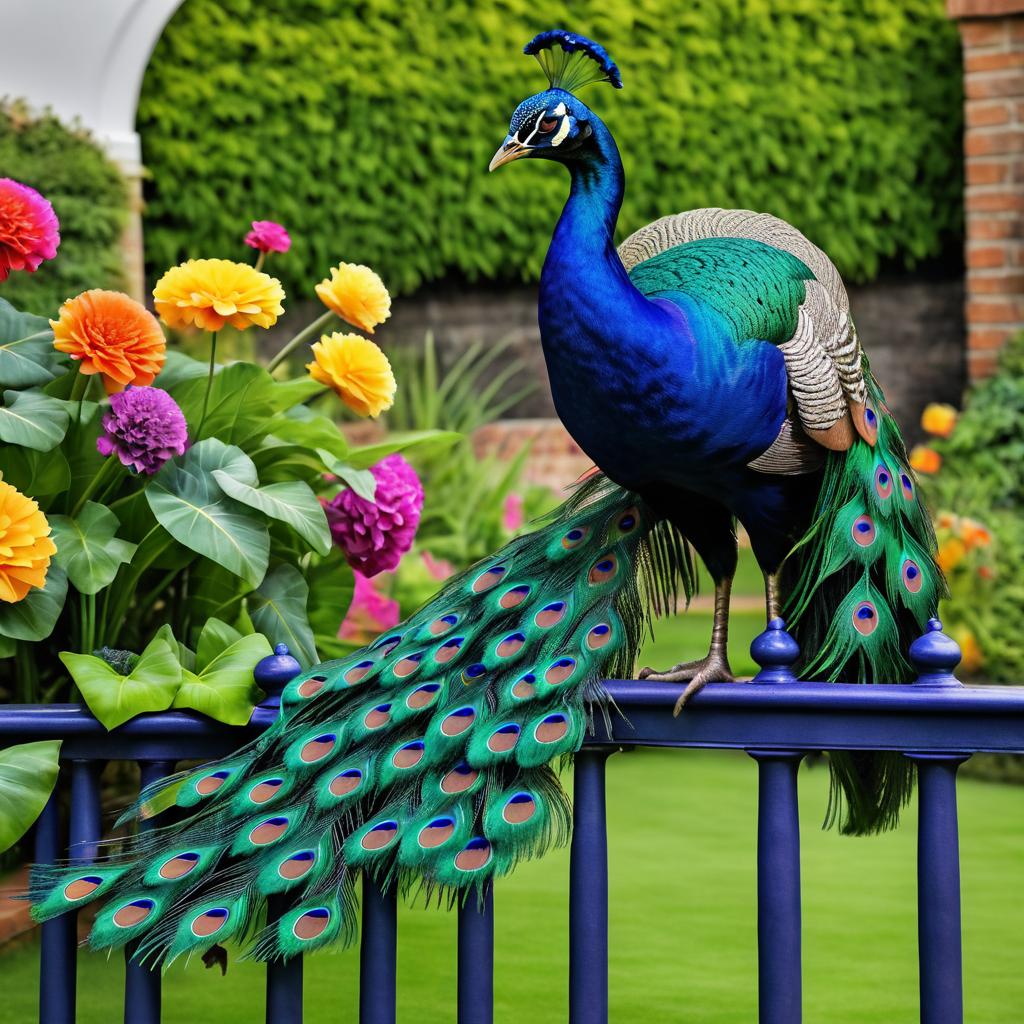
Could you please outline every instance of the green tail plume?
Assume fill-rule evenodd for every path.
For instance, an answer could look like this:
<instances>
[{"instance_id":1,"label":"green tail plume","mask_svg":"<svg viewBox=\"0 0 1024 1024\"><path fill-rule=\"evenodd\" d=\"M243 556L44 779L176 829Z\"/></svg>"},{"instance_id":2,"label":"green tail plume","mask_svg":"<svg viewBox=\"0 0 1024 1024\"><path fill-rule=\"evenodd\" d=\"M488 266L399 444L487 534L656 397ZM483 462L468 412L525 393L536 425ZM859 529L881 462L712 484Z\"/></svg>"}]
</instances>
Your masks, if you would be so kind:
<instances>
[{"instance_id":1,"label":"green tail plume","mask_svg":"<svg viewBox=\"0 0 1024 1024\"><path fill-rule=\"evenodd\" d=\"M169 962L229 938L248 943L249 955L262 960L287 958L354 935L354 884L357 874L454 899L568 837L569 803L549 763L580 748L592 704L607 706L601 679L630 674L650 613L670 608L680 587L689 598L695 580L688 547L670 525L649 512L638 498L597 477L588 481L541 527L449 582L435 598L403 624L351 657L313 667L287 685L278 720L260 738L224 760L164 780L146 790L121 820L153 818L173 809L177 821L139 833L125 848L91 865L36 867L30 893L37 921L104 898L90 938L94 948L114 948L138 939L136 958L147 963ZM291 908L268 925L263 908L269 895L290 897Z\"/></svg>"},{"instance_id":2,"label":"green tail plume","mask_svg":"<svg viewBox=\"0 0 1024 1024\"><path fill-rule=\"evenodd\" d=\"M935 612L946 585L934 558L935 542L930 519L920 498L898 426L884 405L884 397L864 364L869 389L868 420L877 426L876 444L858 439L848 452L830 453L819 497L817 519L785 565L786 619L803 652L799 671L802 678L862 682L909 682L914 677L905 652ZM873 752L831 752L832 785L825 826L838 822L842 833L866 834L894 827L913 789L913 764L900 754Z\"/></svg>"}]
</instances>

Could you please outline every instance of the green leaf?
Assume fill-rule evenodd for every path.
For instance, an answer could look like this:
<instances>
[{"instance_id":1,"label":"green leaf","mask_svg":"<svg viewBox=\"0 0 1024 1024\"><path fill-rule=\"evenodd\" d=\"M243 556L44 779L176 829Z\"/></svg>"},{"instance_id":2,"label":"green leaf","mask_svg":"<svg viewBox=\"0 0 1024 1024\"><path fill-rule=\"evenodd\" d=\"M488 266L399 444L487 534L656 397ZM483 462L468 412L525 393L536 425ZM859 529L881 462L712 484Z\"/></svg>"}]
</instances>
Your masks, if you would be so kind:
<instances>
[{"instance_id":1,"label":"green leaf","mask_svg":"<svg viewBox=\"0 0 1024 1024\"><path fill-rule=\"evenodd\" d=\"M259 587L247 600L248 611L255 628L267 637L272 645L286 643L295 657L307 668L317 662L315 643L307 615L309 588L304 578L294 566L282 563L274 568Z\"/></svg>"},{"instance_id":2,"label":"green leaf","mask_svg":"<svg viewBox=\"0 0 1024 1024\"><path fill-rule=\"evenodd\" d=\"M223 651L242 638L243 634L232 626L216 617L209 617L204 624L197 643L194 670L201 671Z\"/></svg>"},{"instance_id":3,"label":"green leaf","mask_svg":"<svg viewBox=\"0 0 1024 1024\"><path fill-rule=\"evenodd\" d=\"M334 548L329 556L309 568L304 575L309 589L308 616L318 647L323 650L326 643L336 639L340 625L351 603L354 591L354 573L340 549Z\"/></svg>"},{"instance_id":4,"label":"green leaf","mask_svg":"<svg viewBox=\"0 0 1024 1024\"><path fill-rule=\"evenodd\" d=\"M389 434L379 443L350 450L346 459L349 465L359 470L370 467L389 455L397 452L410 453L419 449L428 450L432 452L450 447L463 439L464 435L457 432L438 430L424 430Z\"/></svg>"},{"instance_id":5,"label":"green leaf","mask_svg":"<svg viewBox=\"0 0 1024 1024\"><path fill-rule=\"evenodd\" d=\"M176 393L178 386L188 381L201 378L205 380L208 374L208 362L197 360L175 349L169 347L164 365L153 384L171 393Z\"/></svg>"},{"instance_id":6,"label":"green leaf","mask_svg":"<svg viewBox=\"0 0 1024 1024\"><path fill-rule=\"evenodd\" d=\"M0 853L5 851L21 838L41 813L54 787L58 775L61 740L47 740L16 745L0 751Z\"/></svg>"},{"instance_id":7,"label":"green leaf","mask_svg":"<svg viewBox=\"0 0 1024 1024\"><path fill-rule=\"evenodd\" d=\"M52 562L48 568L44 588L33 588L23 600L12 604L0 602L0 634L16 639L31 641L45 639L53 630L65 602L67 591L67 577L63 569Z\"/></svg>"},{"instance_id":8,"label":"green leaf","mask_svg":"<svg viewBox=\"0 0 1024 1024\"><path fill-rule=\"evenodd\" d=\"M189 449L185 455L169 461L152 479L145 492L148 503L158 522L180 543L232 571L255 587L265 576L269 558L269 536L265 523L245 506L226 496L213 477L214 470L221 470L236 480L254 486L259 482L252 461L237 447L225 445L216 438L208 438Z\"/></svg>"},{"instance_id":9,"label":"green leaf","mask_svg":"<svg viewBox=\"0 0 1024 1024\"><path fill-rule=\"evenodd\" d=\"M92 655L63 652L59 655L94 716L110 731L141 713L167 710L171 707L182 679L183 670L175 652L164 636L157 635L146 647L133 671L128 676L122 676L103 660Z\"/></svg>"},{"instance_id":10,"label":"green leaf","mask_svg":"<svg viewBox=\"0 0 1024 1024\"><path fill-rule=\"evenodd\" d=\"M15 445L2 445L0 449L0 478L38 501L65 492L71 484L71 470L65 455L59 449L44 453Z\"/></svg>"},{"instance_id":11,"label":"green leaf","mask_svg":"<svg viewBox=\"0 0 1024 1024\"><path fill-rule=\"evenodd\" d=\"M325 513L316 496L307 484L298 481L277 483L258 488L240 482L222 470L213 470L213 477L228 496L289 525L318 553L325 555L329 553L332 543L331 536Z\"/></svg>"},{"instance_id":12,"label":"green leaf","mask_svg":"<svg viewBox=\"0 0 1024 1024\"><path fill-rule=\"evenodd\" d=\"M4 299L0 299L0 388L21 389L41 386L55 379L61 371L59 366L60 354L53 348L53 332L45 318L20 312Z\"/></svg>"},{"instance_id":13,"label":"green leaf","mask_svg":"<svg viewBox=\"0 0 1024 1024\"><path fill-rule=\"evenodd\" d=\"M26 391L7 390L3 394L5 406L0 407L0 440L19 445L42 452L48 452L58 445L65 435L69 420L63 401L51 397L38 390Z\"/></svg>"},{"instance_id":14,"label":"green leaf","mask_svg":"<svg viewBox=\"0 0 1024 1024\"><path fill-rule=\"evenodd\" d=\"M255 633L240 637L221 649L204 665L203 653L208 653L229 635L221 628L231 629L221 622L213 626L213 634L204 641L210 622L200 639L196 672L185 670L173 706L179 709L193 709L227 725L243 725L247 723L256 704L261 697L261 692L256 685L253 672L257 662L273 652L265 636Z\"/></svg>"},{"instance_id":15,"label":"green leaf","mask_svg":"<svg viewBox=\"0 0 1024 1024\"><path fill-rule=\"evenodd\" d=\"M120 523L118 519L107 507L88 501L76 519L61 515L49 517L53 539L57 546L56 562L66 570L70 581L80 593L90 595L106 587L114 578L121 564L130 562L137 545L115 538Z\"/></svg>"},{"instance_id":16,"label":"green leaf","mask_svg":"<svg viewBox=\"0 0 1024 1024\"><path fill-rule=\"evenodd\" d=\"M300 445L310 450L323 449L331 453L335 458L346 459L349 449L348 443L337 425L329 418L300 405L288 410L286 414L276 416L267 426L268 432L284 441Z\"/></svg>"},{"instance_id":17,"label":"green leaf","mask_svg":"<svg viewBox=\"0 0 1024 1024\"><path fill-rule=\"evenodd\" d=\"M326 450L318 449L317 453L330 473L339 478L359 496L370 502L375 501L376 480L372 473L369 469L355 469L350 465L335 458Z\"/></svg>"}]
</instances>

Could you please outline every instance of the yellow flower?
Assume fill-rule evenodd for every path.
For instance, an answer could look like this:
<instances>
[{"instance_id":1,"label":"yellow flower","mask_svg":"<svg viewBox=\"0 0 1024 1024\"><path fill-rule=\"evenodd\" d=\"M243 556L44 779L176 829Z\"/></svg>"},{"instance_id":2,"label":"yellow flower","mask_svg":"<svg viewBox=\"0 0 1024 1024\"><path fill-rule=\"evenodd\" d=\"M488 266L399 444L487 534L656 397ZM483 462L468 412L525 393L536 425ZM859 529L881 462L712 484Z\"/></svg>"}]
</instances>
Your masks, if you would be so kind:
<instances>
[{"instance_id":1,"label":"yellow flower","mask_svg":"<svg viewBox=\"0 0 1024 1024\"><path fill-rule=\"evenodd\" d=\"M326 307L347 322L371 334L376 326L384 322L390 315L391 298L380 277L371 269L362 265L342 263L332 269L330 278L325 279L316 286L316 293Z\"/></svg>"},{"instance_id":2,"label":"yellow flower","mask_svg":"<svg viewBox=\"0 0 1024 1024\"><path fill-rule=\"evenodd\" d=\"M37 502L25 496L8 483L0 481L0 601L14 603L24 599L32 587L43 588L51 557L57 549L50 537L50 527L45 516L39 509Z\"/></svg>"},{"instance_id":3,"label":"yellow flower","mask_svg":"<svg viewBox=\"0 0 1024 1024\"><path fill-rule=\"evenodd\" d=\"M922 445L916 445L910 453L910 465L916 471L923 474L933 474L939 471L942 464L942 456L932 448Z\"/></svg>"},{"instance_id":4,"label":"yellow flower","mask_svg":"<svg viewBox=\"0 0 1024 1024\"><path fill-rule=\"evenodd\" d=\"M960 667L965 674L972 675L978 672L984 664L984 657L981 647L972 631L964 627L954 631L954 638L960 647L961 651L961 658Z\"/></svg>"},{"instance_id":5,"label":"yellow flower","mask_svg":"<svg viewBox=\"0 0 1024 1024\"><path fill-rule=\"evenodd\" d=\"M921 426L927 433L947 439L952 433L956 423L958 415L957 410L951 405L939 403L930 403L923 411L921 419Z\"/></svg>"},{"instance_id":6,"label":"yellow flower","mask_svg":"<svg viewBox=\"0 0 1024 1024\"><path fill-rule=\"evenodd\" d=\"M383 352L374 342L357 334L337 332L324 336L312 346L314 361L306 366L313 379L332 388L347 405L360 415L375 417L390 408L393 403L397 387L389 361Z\"/></svg>"},{"instance_id":7,"label":"yellow flower","mask_svg":"<svg viewBox=\"0 0 1024 1024\"><path fill-rule=\"evenodd\" d=\"M957 538L950 538L943 542L939 547L936 559L943 572L948 573L958 565L963 559L967 550L963 542Z\"/></svg>"},{"instance_id":8,"label":"yellow flower","mask_svg":"<svg viewBox=\"0 0 1024 1024\"><path fill-rule=\"evenodd\" d=\"M279 281L249 265L221 259L192 259L168 270L156 285L153 292L157 313L168 327L181 328L193 324L207 331L218 331L227 323L241 330L253 324L265 328L272 326L283 311L284 292Z\"/></svg>"}]
</instances>

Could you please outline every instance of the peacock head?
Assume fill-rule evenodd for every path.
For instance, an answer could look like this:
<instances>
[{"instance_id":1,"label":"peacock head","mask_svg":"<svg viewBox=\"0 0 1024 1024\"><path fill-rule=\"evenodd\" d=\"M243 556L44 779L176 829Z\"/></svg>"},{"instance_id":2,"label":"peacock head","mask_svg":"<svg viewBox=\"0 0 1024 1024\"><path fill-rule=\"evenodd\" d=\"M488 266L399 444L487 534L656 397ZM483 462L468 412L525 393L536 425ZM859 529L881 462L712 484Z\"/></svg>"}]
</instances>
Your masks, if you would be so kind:
<instances>
[{"instance_id":1,"label":"peacock head","mask_svg":"<svg viewBox=\"0 0 1024 1024\"><path fill-rule=\"evenodd\" d=\"M598 82L607 82L616 88L623 88L619 70L604 49L593 41L560 29L540 33L524 47L524 53L536 56L548 78L549 88L526 99L519 104L512 116L508 134L490 162L489 171L521 157L547 158L566 163L578 158L586 151L587 140L592 136L594 115L571 91Z\"/></svg>"}]
</instances>

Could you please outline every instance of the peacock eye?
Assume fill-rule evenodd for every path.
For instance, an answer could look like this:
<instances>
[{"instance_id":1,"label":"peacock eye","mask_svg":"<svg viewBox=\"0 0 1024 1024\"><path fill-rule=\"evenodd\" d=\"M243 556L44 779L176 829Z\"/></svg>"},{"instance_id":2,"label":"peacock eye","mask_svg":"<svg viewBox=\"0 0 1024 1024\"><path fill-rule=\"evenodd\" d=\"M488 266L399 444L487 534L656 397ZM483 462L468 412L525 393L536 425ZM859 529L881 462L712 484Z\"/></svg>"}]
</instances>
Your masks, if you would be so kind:
<instances>
[{"instance_id":1,"label":"peacock eye","mask_svg":"<svg viewBox=\"0 0 1024 1024\"><path fill-rule=\"evenodd\" d=\"M542 133L549 133L554 130L558 123L557 117L552 119L545 119L540 122L539 127L539 131Z\"/></svg>"}]
</instances>

